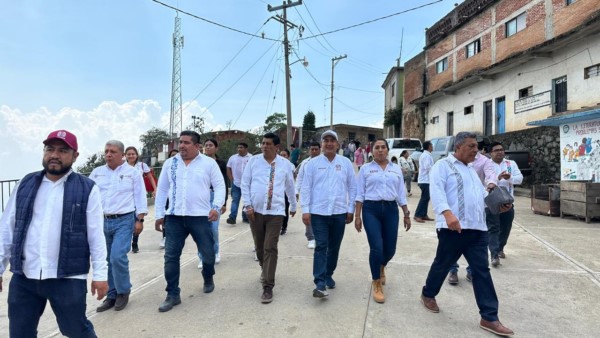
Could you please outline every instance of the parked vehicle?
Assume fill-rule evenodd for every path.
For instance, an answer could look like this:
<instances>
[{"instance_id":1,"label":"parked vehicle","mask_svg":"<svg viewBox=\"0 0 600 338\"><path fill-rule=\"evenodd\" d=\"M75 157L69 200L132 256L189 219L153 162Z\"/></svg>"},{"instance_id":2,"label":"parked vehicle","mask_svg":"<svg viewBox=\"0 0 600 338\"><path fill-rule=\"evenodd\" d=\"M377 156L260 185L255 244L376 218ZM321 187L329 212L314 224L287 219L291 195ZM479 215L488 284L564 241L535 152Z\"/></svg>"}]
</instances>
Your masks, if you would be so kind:
<instances>
[{"instance_id":1,"label":"parked vehicle","mask_svg":"<svg viewBox=\"0 0 600 338\"><path fill-rule=\"evenodd\" d=\"M454 136L445 136L441 137L432 138L430 141L432 144L433 149L431 155L434 161L435 162L446 157L450 154L454 154ZM489 138L485 136L478 136L477 139L478 143L482 143L486 146L492 143ZM411 158L417 162L422 152L416 152L411 154Z\"/></svg>"},{"instance_id":2,"label":"parked vehicle","mask_svg":"<svg viewBox=\"0 0 600 338\"><path fill-rule=\"evenodd\" d=\"M417 138L391 138L387 139L389 149L388 159L393 162L398 164L400 155L404 150L408 150L410 155L414 152L418 152L422 151L422 142Z\"/></svg>"}]
</instances>

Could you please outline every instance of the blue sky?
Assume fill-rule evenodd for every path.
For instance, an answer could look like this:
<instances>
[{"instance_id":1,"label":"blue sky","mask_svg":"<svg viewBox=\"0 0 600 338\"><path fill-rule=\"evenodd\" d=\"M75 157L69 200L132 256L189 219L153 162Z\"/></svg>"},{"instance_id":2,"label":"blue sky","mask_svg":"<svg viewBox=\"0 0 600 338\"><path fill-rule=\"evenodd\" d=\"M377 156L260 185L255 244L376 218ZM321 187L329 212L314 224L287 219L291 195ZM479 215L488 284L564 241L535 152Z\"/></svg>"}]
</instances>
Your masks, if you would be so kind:
<instances>
[{"instance_id":1,"label":"blue sky","mask_svg":"<svg viewBox=\"0 0 600 338\"><path fill-rule=\"evenodd\" d=\"M3 169L0 179L16 178L40 168L42 141L50 131L63 128L71 130L80 138L80 164L91 154L102 150L106 139L120 139L127 145L139 146L139 135L153 127L167 128L170 105L174 11L151 0L57 1L3 1L0 18L0 139L5 146L0 151L0 162L21 164ZM306 57L310 65L305 70L300 62L291 66L292 124L301 125L304 114L310 109L317 116L317 126L329 124L331 58L343 54L349 55L335 66L334 122L382 127L384 98L381 85L400 53L401 32L404 27L402 63L421 51L425 44L424 30L448 13L457 1L441 1L420 9L368 24L315 38L307 38L430 3L436 0L393 1L389 0L305 0L303 5L288 9L288 20L304 27L303 40L299 40L298 29L290 30L293 51L290 62ZM282 44L231 31L180 13L185 44L182 53L182 90L184 127L192 122L191 115L204 116L207 129L220 130L231 124L233 129L249 130L262 124L267 115L277 112L285 113L285 88ZM282 3L259 0L217 1L163 1L167 4L223 25L278 40L282 39L282 25L274 20L266 21L276 13L267 11L267 3L277 7Z\"/></svg>"}]
</instances>

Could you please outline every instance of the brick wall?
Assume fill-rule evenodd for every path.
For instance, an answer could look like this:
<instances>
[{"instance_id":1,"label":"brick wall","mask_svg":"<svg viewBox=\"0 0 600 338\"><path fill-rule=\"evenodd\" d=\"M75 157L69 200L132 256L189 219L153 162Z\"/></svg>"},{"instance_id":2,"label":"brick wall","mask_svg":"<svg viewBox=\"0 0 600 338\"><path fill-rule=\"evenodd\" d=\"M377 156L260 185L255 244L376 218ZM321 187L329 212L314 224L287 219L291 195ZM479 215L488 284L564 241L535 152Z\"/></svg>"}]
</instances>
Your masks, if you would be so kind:
<instances>
[{"instance_id":1,"label":"brick wall","mask_svg":"<svg viewBox=\"0 0 600 338\"><path fill-rule=\"evenodd\" d=\"M574 27L581 24L594 15L598 15L598 11L600 8L600 0L580 0L566 7L566 1L562 0L553 0L554 10L555 12L553 16L554 32L555 37L560 35L570 30Z\"/></svg>"},{"instance_id":2,"label":"brick wall","mask_svg":"<svg viewBox=\"0 0 600 338\"><path fill-rule=\"evenodd\" d=\"M403 100L404 104L404 109L406 109L408 104L412 101L423 96L423 75L425 68L425 54L423 51L404 64L405 73L404 86Z\"/></svg>"},{"instance_id":3,"label":"brick wall","mask_svg":"<svg viewBox=\"0 0 600 338\"><path fill-rule=\"evenodd\" d=\"M432 46L426 50L428 64L434 63L439 58L445 55L450 52L454 49L453 39L453 35L449 35L449 36Z\"/></svg>"},{"instance_id":4,"label":"brick wall","mask_svg":"<svg viewBox=\"0 0 600 338\"><path fill-rule=\"evenodd\" d=\"M479 53L467 59L466 56L466 47L459 49L457 53L457 78L461 79L467 75L476 71L488 67L492 63L491 42L491 33L487 33L480 37L481 50Z\"/></svg>"},{"instance_id":5,"label":"brick wall","mask_svg":"<svg viewBox=\"0 0 600 338\"><path fill-rule=\"evenodd\" d=\"M457 31L456 32L456 41L457 47L472 40L478 35L492 27L492 10L490 9L476 17L470 21Z\"/></svg>"},{"instance_id":6,"label":"brick wall","mask_svg":"<svg viewBox=\"0 0 600 338\"><path fill-rule=\"evenodd\" d=\"M507 58L516 53L524 51L537 45L545 41L545 6L543 0L527 10L526 19L526 28L509 37L506 37L505 29L505 24L500 25L496 31L496 62L499 62Z\"/></svg>"},{"instance_id":7,"label":"brick wall","mask_svg":"<svg viewBox=\"0 0 600 338\"><path fill-rule=\"evenodd\" d=\"M496 22L500 22L510 16L514 13L518 11L524 6L532 2L541 1L539 0L504 0L499 3L496 7ZM544 2L544 0L541 0L542 5Z\"/></svg>"},{"instance_id":8,"label":"brick wall","mask_svg":"<svg viewBox=\"0 0 600 338\"><path fill-rule=\"evenodd\" d=\"M436 63L431 63L427 69L428 85L428 93L433 92L453 82L453 62L454 56L449 54L448 59L448 67L445 71L440 73L436 73Z\"/></svg>"}]
</instances>

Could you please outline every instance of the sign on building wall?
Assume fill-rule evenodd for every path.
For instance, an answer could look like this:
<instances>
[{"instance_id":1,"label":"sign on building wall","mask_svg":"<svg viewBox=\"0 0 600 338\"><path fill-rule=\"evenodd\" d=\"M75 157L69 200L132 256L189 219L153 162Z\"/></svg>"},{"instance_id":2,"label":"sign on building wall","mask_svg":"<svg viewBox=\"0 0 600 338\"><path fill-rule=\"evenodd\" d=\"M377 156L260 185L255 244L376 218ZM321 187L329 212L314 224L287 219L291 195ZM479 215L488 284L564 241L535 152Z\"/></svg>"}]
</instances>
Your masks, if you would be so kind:
<instances>
[{"instance_id":1,"label":"sign on building wall","mask_svg":"<svg viewBox=\"0 0 600 338\"><path fill-rule=\"evenodd\" d=\"M534 109L544 106L551 105L551 91L547 91L541 93L522 98L514 101L514 110L515 114Z\"/></svg>"},{"instance_id":2,"label":"sign on building wall","mask_svg":"<svg viewBox=\"0 0 600 338\"><path fill-rule=\"evenodd\" d=\"M561 164L561 180L592 180L597 183L600 178L600 119L561 125L560 130Z\"/></svg>"}]
</instances>

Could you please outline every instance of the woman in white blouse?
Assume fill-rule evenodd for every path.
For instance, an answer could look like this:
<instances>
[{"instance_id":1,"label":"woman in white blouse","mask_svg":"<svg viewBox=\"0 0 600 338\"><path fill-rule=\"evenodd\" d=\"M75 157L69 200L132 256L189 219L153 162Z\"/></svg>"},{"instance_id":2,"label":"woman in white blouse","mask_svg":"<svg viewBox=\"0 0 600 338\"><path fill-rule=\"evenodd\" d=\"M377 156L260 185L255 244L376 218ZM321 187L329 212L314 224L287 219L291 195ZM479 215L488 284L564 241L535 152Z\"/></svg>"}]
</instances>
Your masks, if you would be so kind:
<instances>
[{"instance_id":1,"label":"woman in white blouse","mask_svg":"<svg viewBox=\"0 0 600 338\"><path fill-rule=\"evenodd\" d=\"M364 165L358 173L355 218L355 228L360 233L364 224L370 248L369 261L372 277L373 297L376 302L383 303L385 299L382 286L386 283L385 267L395 254L398 234L399 219L398 204L402 209L404 214L403 223L407 232L411 227L410 214L408 209L402 171L398 165L389 161L388 156L389 149L387 142L383 139L377 139L373 147L374 161Z\"/></svg>"},{"instance_id":2,"label":"woman in white blouse","mask_svg":"<svg viewBox=\"0 0 600 338\"><path fill-rule=\"evenodd\" d=\"M134 167L145 177L147 175L153 190L147 192L151 192L153 197L155 196L156 188L156 183L153 176L148 174L152 171L145 162L138 162L139 156L137 149L132 146L126 147L125 154L126 160L128 164ZM139 235L133 235L132 244L132 253L139 253L139 248L138 243Z\"/></svg>"}]
</instances>

